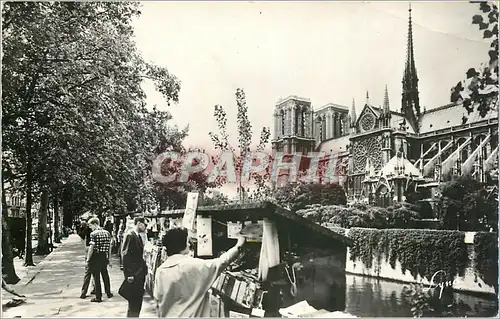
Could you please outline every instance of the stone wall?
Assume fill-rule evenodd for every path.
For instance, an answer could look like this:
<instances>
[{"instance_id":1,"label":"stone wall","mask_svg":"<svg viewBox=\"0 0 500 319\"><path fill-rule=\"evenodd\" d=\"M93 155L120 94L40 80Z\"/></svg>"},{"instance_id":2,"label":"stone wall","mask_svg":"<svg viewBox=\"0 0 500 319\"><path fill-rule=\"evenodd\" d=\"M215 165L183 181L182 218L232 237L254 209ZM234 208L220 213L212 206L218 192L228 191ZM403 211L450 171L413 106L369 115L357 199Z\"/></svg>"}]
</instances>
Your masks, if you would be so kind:
<instances>
[{"instance_id":1,"label":"stone wall","mask_svg":"<svg viewBox=\"0 0 500 319\"><path fill-rule=\"evenodd\" d=\"M401 262L397 261L394 269L383 257L379 264L376 262L369 268L364 265L362 261L358 260L351 260L351 253L348 248L346 262L346 272L348 273L404 282L411 283L422 283L431 287L431 282L425 278L421 278L418 274L416 278L407 270L402 273ZM475 233L469 232L465 234L465 242L467 245L467 249L469 256L469 263L465 271L464 276L456 276L452 284L454 289L460 291L490 294L495 294L494 287L487 285L478 275L475 270L474 259L474 237ZM349 236L349 230L346 230L346 235Z\"/></svg>"}]
</instances>

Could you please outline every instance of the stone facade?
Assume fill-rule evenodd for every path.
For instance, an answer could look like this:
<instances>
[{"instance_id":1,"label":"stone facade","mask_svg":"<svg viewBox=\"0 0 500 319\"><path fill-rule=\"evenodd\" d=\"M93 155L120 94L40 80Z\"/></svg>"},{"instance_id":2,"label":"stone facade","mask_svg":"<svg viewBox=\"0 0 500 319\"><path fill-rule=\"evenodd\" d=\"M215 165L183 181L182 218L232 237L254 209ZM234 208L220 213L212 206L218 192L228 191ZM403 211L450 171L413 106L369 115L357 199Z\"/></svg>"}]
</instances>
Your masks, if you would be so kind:
<instances>
[{"instance_id":1,"label":"stone facade","mask_svg":"<svg viewBox=\"0 0 500 319\"><path fill-rule=\"evenodd\" d=\"M323 152L336 160L334 176L326 181L340 183L345 188L350 200L361 200L384 206L390 205L395 201L404 201L407 193L419 189L430 194L439 183L450 179L454 176L469 175L489 185L495 185L497 180L498 164L498 114L496 108L484 116L474 113L468 114L461 104L451 104L421 111L418 93L418 79L414 60L411 15L410 9L407 58L403 77L401 111L391 110L386 86L385 97L381 107L371 103L367 92L366 101L358 117L353 103L350 113L348 107L330 103L314 111L310 99L293 96L278 101L275 110L275 133L272 140L273 152L308 154L315 151Z\"/></svg>"}]
</instances>

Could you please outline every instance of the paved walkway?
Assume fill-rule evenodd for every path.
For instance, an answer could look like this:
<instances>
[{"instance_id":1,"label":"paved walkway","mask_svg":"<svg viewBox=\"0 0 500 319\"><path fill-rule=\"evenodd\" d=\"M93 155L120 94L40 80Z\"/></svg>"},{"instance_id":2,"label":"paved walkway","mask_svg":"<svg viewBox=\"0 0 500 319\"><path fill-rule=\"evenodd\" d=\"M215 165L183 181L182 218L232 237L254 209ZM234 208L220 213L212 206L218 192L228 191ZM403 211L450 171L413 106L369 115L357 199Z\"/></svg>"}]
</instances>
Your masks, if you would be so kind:
<instances>
[{"instance_id":1,"label":"paved walkway","mask_svg":"<svg viewBox=\"0 0 500 319\"><path fill-rule=\"evenodd\" d=\"M32 270L17 284L13 286L15 290L27 296L27 302L15 308L5 308L1 318L26 317L125 317L128 303L116 292L123 280L123 274L119 267L118 258L113 258L111 262L113 268L109 269L112 291L115 296L108 300L104 294L103 303L91 303L89 298L83 300L79 298L82 284L85 265L85 249L79 236L73 234L61 244ZM141 317L156 317L155 307L152 298L146 294L144 299ZM12 296L3 292L2 304L6 303Z\"/></svg>"}]
</instances>

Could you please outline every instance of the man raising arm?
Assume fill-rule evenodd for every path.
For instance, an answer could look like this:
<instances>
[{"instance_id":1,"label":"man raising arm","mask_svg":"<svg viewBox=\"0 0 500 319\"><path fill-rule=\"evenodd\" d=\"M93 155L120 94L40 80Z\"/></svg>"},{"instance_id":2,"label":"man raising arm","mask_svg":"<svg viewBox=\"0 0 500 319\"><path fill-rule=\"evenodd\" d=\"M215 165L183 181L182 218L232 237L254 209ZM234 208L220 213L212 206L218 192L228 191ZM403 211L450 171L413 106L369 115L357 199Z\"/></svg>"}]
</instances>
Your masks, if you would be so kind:
<instances>
[{"instance_id":1,"label":"man raising arm","mask_svg":"<svg viewBox=\"0 0 500 319\"><path fill-rule=\"evenodd\" d=\"M169 229L163 239L163 244L166 248L168 258L158 269L155 276L154 297L157 303L158 313L159 317L210 317L209 290L219 275L226 269L228 265L238 257L245 242L245 238L240 237L235 246L218 258L207 260L189 257L190 245L188 237L188 231L184 228Z\"/></svg>"}]
</instances>

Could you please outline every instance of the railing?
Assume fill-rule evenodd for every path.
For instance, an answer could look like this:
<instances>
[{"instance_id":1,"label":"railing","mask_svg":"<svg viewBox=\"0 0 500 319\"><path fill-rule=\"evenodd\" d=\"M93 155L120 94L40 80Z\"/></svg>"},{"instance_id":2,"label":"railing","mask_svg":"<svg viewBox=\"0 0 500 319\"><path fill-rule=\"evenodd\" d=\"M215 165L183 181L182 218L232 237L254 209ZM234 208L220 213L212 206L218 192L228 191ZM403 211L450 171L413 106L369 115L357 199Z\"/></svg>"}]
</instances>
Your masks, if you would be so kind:
<instances>
[{"instance_id":1,"label":"railing","mask_svg":"<svg viewBox=\"0 0 500 319\"><path fill-rule=\"evenodd\" d=\"M485 126L498 123L498 118L494 118L492 119L482 120L480 121L466 124L455 126L448 128L434 131L426 133L423 133L417 134L417 137L421 137L420 138L432 136L448 133L454 132L461 131L465 129L469 129L474 127Z\"/></svg>"}]
</instances>

